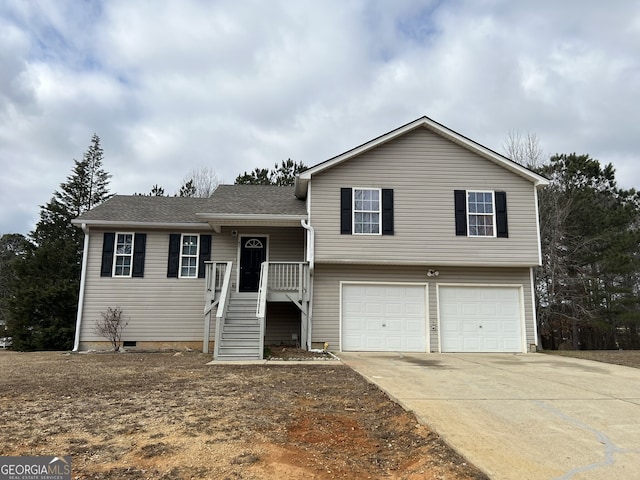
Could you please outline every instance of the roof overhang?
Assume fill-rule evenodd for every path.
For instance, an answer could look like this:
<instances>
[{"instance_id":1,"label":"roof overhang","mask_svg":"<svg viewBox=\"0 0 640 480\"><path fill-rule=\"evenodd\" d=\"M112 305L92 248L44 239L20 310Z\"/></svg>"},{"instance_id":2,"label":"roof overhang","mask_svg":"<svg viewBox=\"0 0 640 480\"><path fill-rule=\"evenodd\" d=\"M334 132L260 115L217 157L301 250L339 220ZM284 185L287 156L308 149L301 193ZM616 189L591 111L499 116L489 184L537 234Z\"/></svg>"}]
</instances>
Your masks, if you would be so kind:
<instances>
[{"instance_id":1,"label":"roof overhang","mask_svg":"<svg viewBox=\"0 0 640 480\"><path fill-rule=\"evenodd\" d=\"M289 215L267 214L226 214L200 213L195 215L204 221L208 222L208 225L217 233L221 232L222 227L231 227L250 226L261 227L265 226L278 227L301 227L301 221L307 219L307 215Z\"/></svg>"},{"instance_id":2,"label":"roof overhang","mask_svg":"<svg viewBox=\"0 0 640 480\"><path fill-rule=\"evenodd\" d=\"M118 221L90 220L74 219L70 222L79 227L85 226L90 227L121 228L131 229L135 228L154 229L169 229L192 230L207 230L212 228L210 224L206 222L199 223L185 223L150 222L132 221Z\"/></svg>"},{"instance_id":3,"label":"roof overhang","mask_svg":"<svg viewBox=\"0 0 640 480\"><path fill-rule=\"evenodd\" d=\"M295 197L302 199L306 198L308 186L312 176L390 141L414 129L423 127L477 154L482 157L503 167L532 182L536 187L548 185L549 180L500 154L464 136L425 116L418 119L346 152L306 170L298 175L295 182Z\"/></svg>"}]
</instances>

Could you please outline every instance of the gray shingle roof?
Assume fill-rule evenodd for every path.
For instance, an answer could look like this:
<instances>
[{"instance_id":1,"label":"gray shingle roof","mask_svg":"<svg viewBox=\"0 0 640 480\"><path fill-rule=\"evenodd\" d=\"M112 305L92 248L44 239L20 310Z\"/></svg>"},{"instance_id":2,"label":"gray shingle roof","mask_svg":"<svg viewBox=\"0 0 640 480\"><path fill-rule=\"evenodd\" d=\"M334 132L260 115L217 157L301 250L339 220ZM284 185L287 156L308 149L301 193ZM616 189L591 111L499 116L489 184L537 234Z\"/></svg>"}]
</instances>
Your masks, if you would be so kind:
<instances>
[{"instance_id":1,"label":"gray shingle roof","mask_svg":"<svg viewBox=\"0 0 640 480\"><path fill-rule=\"evenodd\" d=\"M206 223L203 219L196 217L197 213L234 215L250 214L273 215L306 215L305 203L294 196L294 187L288 187L249 185L220 185L210 198L167 197L147 196L131 196L117 195L91 210L78 217L74 223L79 223L83 221L96 222L169 223Z\"/></svg>"},{"instance_id":2,"label":"gray shingle roof","mask_svg":"<svg viewBox=\"0 0 640 480\"><path fill-rule=\"evenodd\" d=\"M218 214L251 214L274 215L306 215L306 209L305 202L297 199L294 194L294 187L284 186L240 185L220 185L212 195L211 199L214 204L211 213Z\"/></svg>"}]
</instances>

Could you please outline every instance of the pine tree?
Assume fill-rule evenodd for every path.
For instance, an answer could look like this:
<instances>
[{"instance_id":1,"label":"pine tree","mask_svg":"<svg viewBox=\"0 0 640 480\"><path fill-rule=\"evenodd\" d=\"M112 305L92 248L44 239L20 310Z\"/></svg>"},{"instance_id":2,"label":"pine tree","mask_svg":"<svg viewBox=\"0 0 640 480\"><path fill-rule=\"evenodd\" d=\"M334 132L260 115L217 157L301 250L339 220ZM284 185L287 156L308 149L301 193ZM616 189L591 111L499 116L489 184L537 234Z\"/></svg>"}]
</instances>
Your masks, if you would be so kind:
<instances>
[{"instance_id":1,"label":"pine tree","mask_svg":"<svg viewBox=\"0 0 640 480\"><path fill-rule=\"evenodd\" d=\"M164 188L158 185L159 184L154 184L149 194L149 196L163 196L165 195Z\"/></svg>"},{"instance_id":2,"label":"pine tree","mask_svg":"<svg viewBox=\"0 0 640 480\"><path fill-rule=\"evenodd\" d=\"M556 348L562 343L572 348L636 348L640 343L637 335L640 324L640 300L637 287L640 268L639 198L636 191L618 188L615 178L615 171L611 163L604 166L587 155L555 155L540 171L551 180L551 184L540 192L540 210L543 265L538 271L537 278L539 325L547 348Z\"/></svg>"},{"instance_id":3,"label":"pine tree","mask_svg":"<svg viewBox=\"0 0 640 480\"><path fill-rule=\"evenodd\" d=\"M196 195L196 189L194 185L193 180L187 180L181 187L178 196L181 197L195 197Z\"/></svg>"},{"instance_id":4,"label":"pine tree","mask_svg":"<svg viewBox=\"0 0 640 480\"><path fill-rule=\"evenodd\" d=\"M253 172L249 173L245 172L236 178L235 184L268 185L288 186L294 184L296 175L308 168L301 162L295 162L290 159L284 160L279 166L276 162L273 169L265 169L255 168Z\"/></svg>"},{"instance_id":5,"label":"pine tree","mask_svg":"<svg viewBox=\"0 0 640 480\"><path fill-rule=\"evenodd\" d=\"M10 297L13 280L15 273L15 263L25 256L30 245L26 237L18 233L14 234L5 234L0 237L0 337L4 337L4 327L8 320L7 305L7 301Z\"/></svg>"},{"instance_id":6,"label":"pine tree","mask_svg":"<svg viewBox=\"0 0 640 480\"><path fill-rule=\"evenodd\" d=\"M103 154L99 137L93 134L90 145L81 161L74 160L74 169L47 204L41 207L40 219L30 237L33 243L20 261L16 262L10 290L11 294L8 303L8 327L13 340L14 348L21 350L49 349L69 349L72 345L77 305L82 259L83 237L81 230L70 224L71 220L111 197L107 186L111 175L102 169Z\"/></svg>"},{"instance_id":7,"label":"pine tree","mask_svg":"<svg viewBox=\"0 0 640 480\"><path fill-rule=\"evenodd\" d=\"M103 153L98 135L94 134L91 139L91 143L80 162L74 159L74 167L72 172L64 183L60 184L60 190L55 191L51 200L45 205L41 207L40 219L35 230L29 235L38 246L57 239L60 235L76 244L80 252L82 245L82 233L70 223L72 219L77 217L111 197L108 191L108 186L111 175L102 169Z\"/></svg>"}]
</instances>

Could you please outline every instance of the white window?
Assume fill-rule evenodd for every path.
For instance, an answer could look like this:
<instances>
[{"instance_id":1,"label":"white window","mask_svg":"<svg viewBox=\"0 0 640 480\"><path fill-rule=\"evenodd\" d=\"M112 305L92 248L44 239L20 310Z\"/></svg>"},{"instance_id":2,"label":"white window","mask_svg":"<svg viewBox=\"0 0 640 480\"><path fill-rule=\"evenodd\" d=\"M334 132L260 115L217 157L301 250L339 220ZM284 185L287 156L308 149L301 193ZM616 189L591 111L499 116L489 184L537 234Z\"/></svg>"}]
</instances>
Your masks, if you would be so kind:
<instances>
[{"instance_id":1,"label":"white window","mask_svg":"<svg viewBox=\"0 0 640 480\"><path fill-rule=\"evenodd\" d=\"M198 245L199 235L189 235L183 234L181 241L180 270L180 277L183 278L197 277L198 273Z\"/></svg>"},{"instance_id":2,"label":"white window","mask_svg":"<svg viewBox=\"0 0 640 480\"><path fill-rule=\"evenodd\" d=\"M472 191L467 191L468 235L474 237L495 237L495 223L494 192Z\"/></svg>"},{"instance_id":3,"label":"white window","mask_svg":"<svg viewBox=\"0 0 640 480\"><path fill-rule=\"evenodd\" d=\"M353 230L354 234L362 234L379 235L381 232L380 224L381 214L381 189L365 189L353 188Z\"/></svg>"},{"instance_id":4,"label":"white window","mask_svg":"<svg viewBox=\"0 0 640 480\"><path fill-rule=\"evenodd\" d=\"M115 249L113 275L115 277L131 277L133 253L133 247L134 235L130 233L117 233L115 241Z\"/></svg>"}]
</instances>

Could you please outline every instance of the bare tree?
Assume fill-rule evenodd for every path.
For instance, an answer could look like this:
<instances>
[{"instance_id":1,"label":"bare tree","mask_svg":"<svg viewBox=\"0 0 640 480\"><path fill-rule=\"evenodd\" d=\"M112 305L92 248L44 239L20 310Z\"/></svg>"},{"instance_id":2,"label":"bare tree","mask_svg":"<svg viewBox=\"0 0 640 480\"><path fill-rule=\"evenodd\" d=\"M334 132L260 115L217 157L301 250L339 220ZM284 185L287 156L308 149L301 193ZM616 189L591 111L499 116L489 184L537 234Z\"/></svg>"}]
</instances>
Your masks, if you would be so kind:
<instances>
[{"instance_id":1,"label":"bare tree","mask_svg":"<svg viewBox=\"0 0 640 480\"><path fill-rule=\"evenodd\" d=\"M101 336L108 339L111 343L114 351L119 351L121 342L122 333L128 322L123 315L123 310L117 306L114 308L108 307L106 312L101 312L101 319L96 320L95 332Z\"/></svg>"},{"instance_id":2,"label":"bare tree","mask_svg":"<svg viewBox=\"0 0 640 480\"><path fill-rule=\"evenodd\" d=\"M202 166L199 168L190 170L188 174L183 178L179 196L186 196L204 198L210 197L218 186L219 182L217 175L209 166Z\"/></svg>"},{"instance_id":3,"label":"bare tree","mask_svg":"<svg viewBox=\"0 0 640 480\"><path fill-rule=\"evenodd\" d=\"M541 146L537 134L528 132L524 133L518 130L511 130L503 144L503 149L507 157L516 162L530 169L537 169L541 167L544 162L544 152Z\"/></svg>"}]
</instances>

